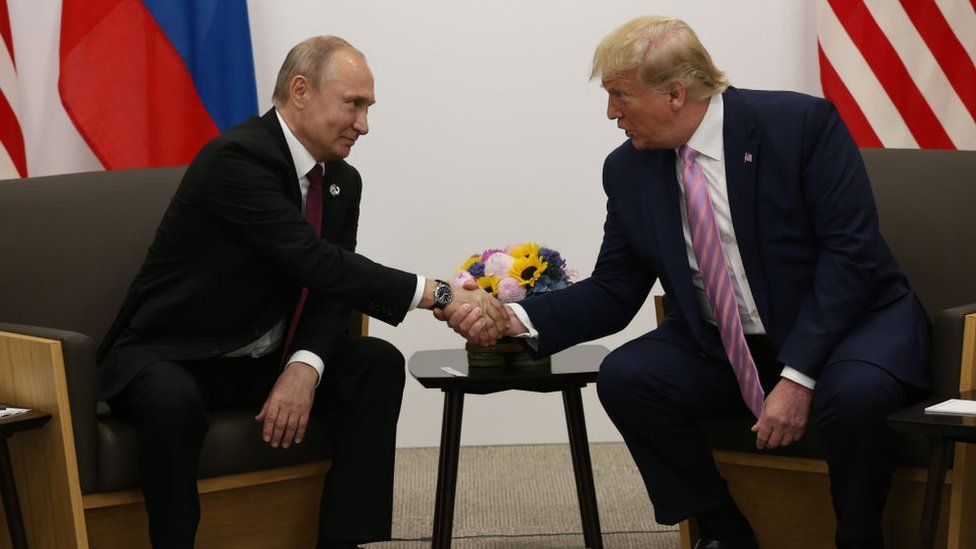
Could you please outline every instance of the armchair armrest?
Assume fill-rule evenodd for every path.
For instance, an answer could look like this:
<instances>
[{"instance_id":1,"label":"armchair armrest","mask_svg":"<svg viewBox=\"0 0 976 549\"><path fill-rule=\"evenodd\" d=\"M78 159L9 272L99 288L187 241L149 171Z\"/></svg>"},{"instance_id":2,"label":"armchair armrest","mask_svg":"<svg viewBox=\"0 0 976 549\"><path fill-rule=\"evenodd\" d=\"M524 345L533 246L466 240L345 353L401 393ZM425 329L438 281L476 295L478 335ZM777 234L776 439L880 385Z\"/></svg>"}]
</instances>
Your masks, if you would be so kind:
<instances>
[{"instance_id":1,"label":"armchair armrest","mask_svg":"<svg viewBox=\"0 0 976 549\"><path fill-rule=\"evenodd\" d=\"M0 323L0 331L59 341L61 343L69 401L79 473L79 478L83 493L95 486L97 451L95 371L96 366L94 341L88 336L75 332L50 328L6 323Z\"/></svg>"},{"instance_id":2,"label":"armchair armrest","mask_svg":"<svg viewBox=\"0 0 976 549\"><path fill-rule=\"evenodd\" d=\"M935 318L933 324L933 342L932 364L933 378L932 392L935 397L948 397L956 395L960 389L960 379L964 329L966 316L976 312L976 302L943 310Z\"/></svg>"}]
</instances>

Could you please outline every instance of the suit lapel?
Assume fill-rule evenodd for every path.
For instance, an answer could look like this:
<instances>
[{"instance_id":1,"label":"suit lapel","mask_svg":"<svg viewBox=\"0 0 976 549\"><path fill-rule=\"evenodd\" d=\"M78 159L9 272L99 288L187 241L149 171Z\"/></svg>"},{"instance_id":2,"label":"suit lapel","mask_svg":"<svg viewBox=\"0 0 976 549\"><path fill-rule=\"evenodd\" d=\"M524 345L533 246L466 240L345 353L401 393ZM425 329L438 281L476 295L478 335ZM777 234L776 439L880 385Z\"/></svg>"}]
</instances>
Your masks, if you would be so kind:
<instances>
[{"instance_id":1,"label":"suit lapel","mask_svg":"<svg viewBox=\"0 0 976 549\"><path fill-rule=\"evenodd\" d=\"M344 180L336 163L326 163L324 174L322 236L330 241L334 241L336 237L336 232L341 226L340 220L344 218L342 211L346 202L344 198ZM338 194L331 193L333 185Z\"/></svg>"},{"instance_id":2,"label":"suit lapel","mask_svg":"<svg viewBox=\"0 0 976 549\"><path fill-rule=\"evenodd\" d=\"M300 208L301 202L301 191L296 172L296 168L275 110L272 108L261 117L262 124L271 133L278 152L284 157L287 170L282 174L285 184L285 190L288 197L294 204Z\"/></svg>"},{"instance_id":3,"label":"suit lapel","mask_svg":"<svg viewBox=\"0 0 976 549\"><path fill-rule=\"evenodd\" d=\"M660 273L663 283L670 287L669 292L677 307L683 313L694 333L698 337L700 329L700 317L695 300L691 281L692 275L688 262L680 211L680 196L676 172L676 153L671 150L653 151L653 161L649 162L644 181L650 181L650 197L649 205L654 234L658 236L661 262L664 266L664 273Z\"/></svg>"},{"instance_id":4,"label":"suit lapel","mask_svg":"<svg viewBox=\"0 0 976 549\"><path fill-rule=\"evenodd\" d=\"M752 293L764 323L768 323L768 303L765 279L762 268L761 257L758 246L755 226L756 206L757 166L759 160L759 140L756 134L756 126L752 115L742 103L736 89L730 88L723 94L724 104L724 118L723 131L726 177L732 220L738 246Z\"/></svg>"}]
</instances>

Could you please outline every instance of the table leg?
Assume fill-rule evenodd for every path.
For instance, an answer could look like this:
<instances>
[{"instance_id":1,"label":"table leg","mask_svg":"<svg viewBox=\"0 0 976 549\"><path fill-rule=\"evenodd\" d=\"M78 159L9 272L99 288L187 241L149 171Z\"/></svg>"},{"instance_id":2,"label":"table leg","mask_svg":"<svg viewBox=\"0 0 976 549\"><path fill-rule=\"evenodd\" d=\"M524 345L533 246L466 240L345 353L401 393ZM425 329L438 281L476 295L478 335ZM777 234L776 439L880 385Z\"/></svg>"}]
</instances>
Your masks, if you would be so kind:
<instances>
[{"instance_id":1,"label":"table leg","mask_svg":"<svg viewBox=\"0 0 976 549\"><path fill-rule=\"evenodd\" d=\"M940 437L932 437L932 453L927 477L923 508L921 528L921 548L931 548L935 547L935 541L938 525L943 490L945 482L945 476L948 465L950 450L953 444L951 440Z\"/></svg>"},{"instance_id":2,"label":"table leg","mask_svg":"<svg viewBox=\"0 0 976 549\"><path fill-rule=\"evenodd\" d=\"M580 389L579 387L573 387L562 391L565 408L578 495L585 542L586 546L592 549L603 549L602 538L590 456Z\"/></svg>"},{"instance_id":3,"label":"table leg","mask_svg":"<svg viewBox=\"0 0 976 549\"><path fill-rule=\"evenodd\" d=\"M451 545L459 452L459 448L464 396L463 392L454 390L445 390L445 398L437 482L432 545L433 549L449 549Z\"/></svg>"},{"instance_id":4,"label":"table leg","mask_svg":"<svg viewBox=\"0 0 976 549\"><path fill-rule=\"evenodd\" d=\"M14 479L12 463L10 457L6 437L0 437L0 491L13 549L27 549L26 535L22 519L21 512Z\"/></svg>"}]
</instances>

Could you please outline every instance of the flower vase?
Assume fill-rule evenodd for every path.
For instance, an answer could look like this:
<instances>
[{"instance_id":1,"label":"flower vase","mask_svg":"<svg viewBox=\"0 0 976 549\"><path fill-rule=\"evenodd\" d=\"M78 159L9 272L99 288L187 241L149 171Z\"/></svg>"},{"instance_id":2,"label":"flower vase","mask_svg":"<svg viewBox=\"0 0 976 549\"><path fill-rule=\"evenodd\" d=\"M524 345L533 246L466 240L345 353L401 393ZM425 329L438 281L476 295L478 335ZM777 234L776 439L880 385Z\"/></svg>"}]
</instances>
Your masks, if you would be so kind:
<instances>
[{"instance_id":1,"label":"flower vase","mask_svg":"<svg viewBox=\"0 0 976 549\"><path fill-rule=\"evenodd\" d=\"M507 369L511 368L523 370L530 369L548 369L551 365L551 358L547 356L537 359L532 357L523 345L516 338L505 337L498 339L495 345L485 346L469 342L465 346L468 357L468 364L470 369L485 368L492 368Z\"/></svg>"}]
</instances>

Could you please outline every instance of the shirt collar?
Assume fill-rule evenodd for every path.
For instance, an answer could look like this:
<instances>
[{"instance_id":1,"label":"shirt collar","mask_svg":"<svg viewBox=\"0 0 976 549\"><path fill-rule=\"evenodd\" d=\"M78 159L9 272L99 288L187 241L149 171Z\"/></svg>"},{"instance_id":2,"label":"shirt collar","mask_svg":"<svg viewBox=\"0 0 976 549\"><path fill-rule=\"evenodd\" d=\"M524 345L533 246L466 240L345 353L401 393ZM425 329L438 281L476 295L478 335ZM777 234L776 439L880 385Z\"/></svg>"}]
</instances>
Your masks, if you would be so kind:
<instances>
[{"instance_id":1,"label":"shirt collar","mask_svg":"<svg viewBox=\"0 0 976 549\"><path fill-rule=\"evenodd\" d=\"M280 124L290 153L295 167L298 179L300 180L306 176L316 163L315 159L292 132L276 108L275 110L276 115Z\"/></svg>"},{"instance_id":2,"label":"shirt collar","mask_svg":"<svg viewBox=\"0 0 976 549\"><path fill-rule=\"evenodd\" d=\"M722 94L715 94L711 98L704 117L687 144L700 154L715 160L723 160L723 139L724 103Z\"/></svg>"}]
</instances>

